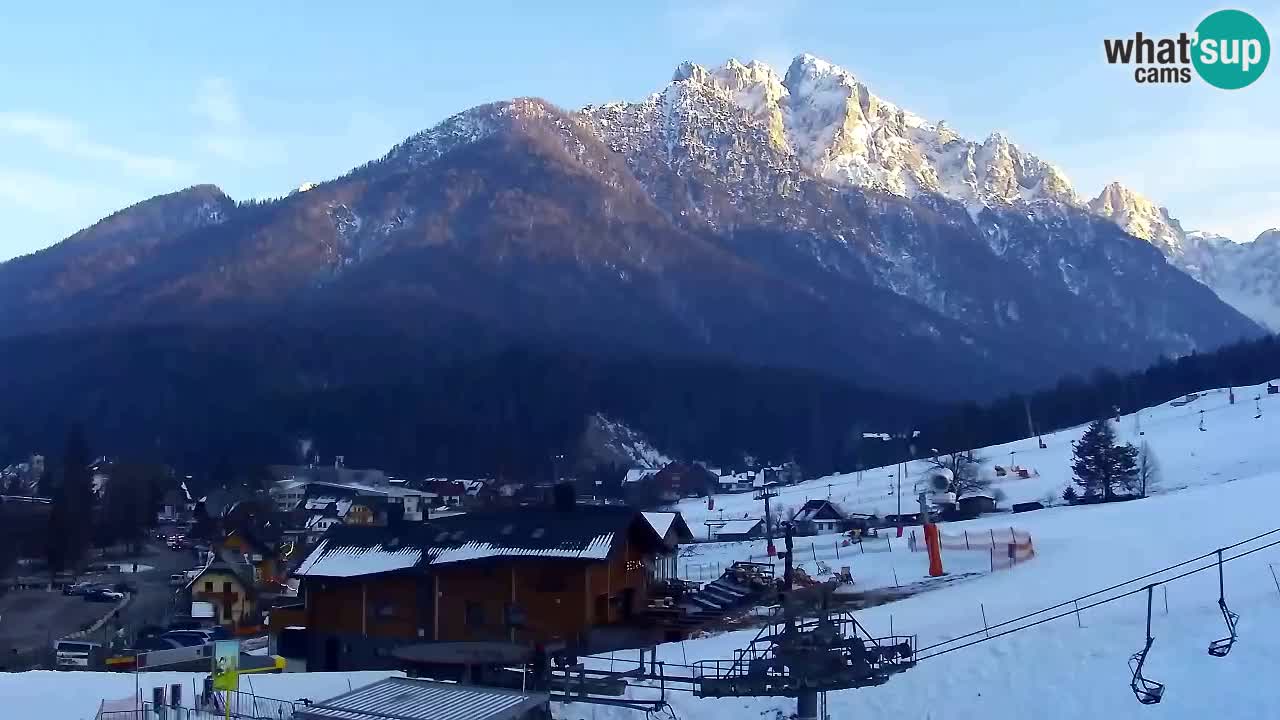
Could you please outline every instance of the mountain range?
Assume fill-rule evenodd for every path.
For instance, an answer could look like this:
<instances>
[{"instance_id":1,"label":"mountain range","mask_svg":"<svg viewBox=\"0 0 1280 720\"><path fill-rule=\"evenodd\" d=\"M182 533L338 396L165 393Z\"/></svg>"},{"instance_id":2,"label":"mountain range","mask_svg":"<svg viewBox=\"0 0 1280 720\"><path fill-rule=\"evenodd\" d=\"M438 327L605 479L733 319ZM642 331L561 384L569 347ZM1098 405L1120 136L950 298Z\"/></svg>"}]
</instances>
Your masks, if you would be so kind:
<instances>
[{"instance_id":1,"label":"mountain range","mask_svg":"<svg viewBox=\"0 0 1280 720\"><path fill-rule=\"evenodd\" d=\"M276 201L236 203L215 186L195 186L123 210L46 250L0 265L0 339L78 332L125 333L142 328L206 328L260 332L300 328L326 336L374 332L467 353L522 344L635 357L670 357L817 373L843 382L935 399L977 399L1107 367L1121 370L1259 335L1275 304L1278 232L1242 247L1188 232L1132 192L1111 185L1096 200L1082 200L1061 171L996 133L977 143L880 99L848 71L804 54L781 75L763 63L681 64L665 87L639 102L615 102L567 112L537 98L522 98L471 108L401 142L384 155L336 179L306 186ZM377 378L353 357L306 373L305 383L331 386Z\"/></svg>"}]
</instances>

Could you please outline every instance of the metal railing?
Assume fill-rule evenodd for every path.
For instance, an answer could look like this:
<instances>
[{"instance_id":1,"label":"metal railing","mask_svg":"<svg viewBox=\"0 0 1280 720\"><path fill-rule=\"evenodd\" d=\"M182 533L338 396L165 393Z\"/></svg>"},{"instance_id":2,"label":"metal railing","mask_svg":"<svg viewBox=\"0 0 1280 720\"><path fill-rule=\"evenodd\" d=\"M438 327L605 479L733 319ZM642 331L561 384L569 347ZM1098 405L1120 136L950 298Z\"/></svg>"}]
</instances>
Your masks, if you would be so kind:
<instances>
[{"instance_id":1,"label":"metal railing","mask_svg":"<svg viewBox=\"0 0 1280 720\"><path fill-rule=\"evenodd\" d=\"M157 704L150 701L140 702L136 708L117 710L99 710L95 720L217 720L229 717L241 720L288 720L294 716L295 706L293 702L262 697L248 693L234 692L227 693L223 691L216 691L211 695L197 698L197 707L188 707Z\"/></svg>"}]
</instances>

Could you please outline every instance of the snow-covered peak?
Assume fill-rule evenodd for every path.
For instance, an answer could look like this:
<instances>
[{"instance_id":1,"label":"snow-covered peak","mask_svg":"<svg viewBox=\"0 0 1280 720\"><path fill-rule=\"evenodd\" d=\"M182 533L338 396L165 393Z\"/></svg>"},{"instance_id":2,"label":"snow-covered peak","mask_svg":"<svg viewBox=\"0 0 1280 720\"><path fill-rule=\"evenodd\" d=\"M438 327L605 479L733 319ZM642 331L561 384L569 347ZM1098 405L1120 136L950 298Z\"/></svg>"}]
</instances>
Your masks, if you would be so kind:
<instances>
[{"instance_id":1,"label":"snow-covered peak","mask_svg":"<svg viewBox=\"0 0 1280 720\"><path fill-rule=\"evenodd\" d=\"M1165 208L1159 207L1142 195L1118 182L1112 182L1106 186L1096 198L1089 202L1089 208L1097 214L1112 220L1129 234L1149 242L1173 260L1180 258L1186 251L1186 235L1177 220L1173 219Z\"/></svg>"},{"instance_id":2,"label":"snow-covered peak","mask_svg":"<svg viewBox=\"0 0 1280 720\"><path fill-rule=\"evenodd\" d=\"M1280 228L1273 228L1263 232L1253 241L1256 245L1274 248L1280 248Z\"/></svg>"},{"instance_id":3,"label":"snow-covered peak","mask_svg":"<svg viewBox=\"0 0 1280 720\"><path fill-rule=\"evenodd\" d=\"M936 193L976 206L1047 200L1079 206L1080 202L1063 173L1057 168L1021 150L1002 133L994 133L981 144L967 141L941 122L935 124L877 96L849 71L809 53L795 57L783 78L766 63L755 61L744 64L733 58L715 70L685 62L673 73L673 87L697 88L704 103L725 102L740 109L765 129L772 145L813 174L831 182L870 188L908 197L921 193ZM697 123L715 115L713 110L687 113L677 120Z\"/></svg>"}]
</instances>

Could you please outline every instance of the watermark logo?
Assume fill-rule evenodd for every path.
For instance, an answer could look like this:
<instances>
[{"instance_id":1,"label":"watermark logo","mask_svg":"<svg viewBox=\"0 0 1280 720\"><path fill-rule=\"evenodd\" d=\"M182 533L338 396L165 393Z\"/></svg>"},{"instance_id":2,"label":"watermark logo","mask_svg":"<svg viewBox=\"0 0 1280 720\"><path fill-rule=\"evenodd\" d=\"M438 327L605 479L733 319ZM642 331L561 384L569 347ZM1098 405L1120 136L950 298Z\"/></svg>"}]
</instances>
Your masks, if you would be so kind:
<instances>
[{"instance_id":1,"label":"watermark logo","mask_svg":"<svg viewBox=\"0 0 1280 720\"><path fill-rule=\"evenodd\" d=\"M1180 33L1177 37L1151 38L1138 31L1132 38L1104 39L1104 49L1108 64L1135 65L1134 80L1146 84L1175 83L1191 83L1194 71L1204 82L1222 89L1240 89L1253 83L1261 76L1269 61L1270 43L1265 29L1258 20L1246 12L1231 9L1217 11L1203 19L1192 33Z\"/></svg>"}]
</instances>

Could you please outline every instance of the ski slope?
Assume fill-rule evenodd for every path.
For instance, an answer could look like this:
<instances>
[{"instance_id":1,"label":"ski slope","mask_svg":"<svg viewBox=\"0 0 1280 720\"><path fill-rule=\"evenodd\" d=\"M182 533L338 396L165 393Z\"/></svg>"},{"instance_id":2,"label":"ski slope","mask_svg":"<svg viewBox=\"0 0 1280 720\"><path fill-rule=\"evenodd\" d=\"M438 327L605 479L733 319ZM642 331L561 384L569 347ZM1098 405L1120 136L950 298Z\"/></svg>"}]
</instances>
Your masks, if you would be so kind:
<instances>
[{"instance_id":1,"label":"ski slope","mask_svg":"<svg viewBox=\"0 0 1280 720\"><path fill-rule=\"evenodd\" d=\"M1262 388L1237 389L1237 405L1229 405L1226 391L1210 391L1185 407L1160 406L1141 413L1143 436L1160 458L1164 479L1155 496L1132 502L1076 507L1061 506L1017 515L999 514L944 526L948 533L981 533L1014 525L1035 537L1036 557L1011 569L981 573L974 568L975 555L948 551L942 556L947 571L968 578L857 614L873 634L908 633L918 636L918 647L928 647L976 632L978 644L931 657L880 687L831 693L828 699L831 720L884 717L959 720L1066 720L1086 717L1188 720L1280 717L1280 590L1272 572L1280 573L1280 545L1260 550L1225 565L1226 598L1240 616L1240 640L1227 658L1209 657L1206 645L1226 633L1217 605L1218 580L1209 560L1190 565L1210 570L1171 582L1155 590L1154 645L1147 663L1147 676L1168 685L1162 705L1140 706L1129 689L1128 657L1144 644L1146 596L1140 593L1031 627L1047 613L1011 624L1012 633L986 641L983 624L996 625L1280 527L1274 501L1280 488L1280 397L1262 395L1263 418L1256 420L1252 399ZM33 672L0 675L3 717L92 718L100 700L132 696L134 677L126 674ZM1074 428L1045 436L1048 448L1040 451L1034 439L983 450L989 467L1016 452L1014 463L1036 469L1039 477L1003 483L1008 503L1058 495L1069 480L1070 444L1084 429ZM832 497L857 512L893 512L893 501L867 470L860 485L855 475L832 476L781 490L780 502L798 507L805 497ZM794 713L794 700L783 698L704 700L672 692L667 697L677 718L704 720L774 720ZM254 691L279 699L326 698L384 677L387 673L321 673L253 677ZM894 551L853 556L849 564L856 580L887 585L886 569L901 583L924 576L925 554ZM730 657L754 637L755 631L742 631L660 646L659 659L675 665ZM701 545L679 563L727 562L764 551L761 543ZM576 720L642 720L643 713L582 703L555 706L556 718ZM716 507L751 514L758 505L747 496L718 496ZM196 674L143 674L142 688L179 681L189 688ZM696 530L707 516L702 502L681 506ZM1134 415L1120 420L1120 439L1136 441ZM1109 598L1172 576L1168 573L1114 590ZM829 537L799 539L797 549L803 566L804 543L836 542ZM653 690L631 689L633 697L653 698ZM919 477L924 465L911 463L912 477ZM1197 428L1203 408L1206 432Z\"/></svg>"},{"instance_id":2,"label":"ski slope","mask_svg":"<svg viewBox=\"0 0 1280 720\"><path fill-rule=\"evenodd\" d=\"M1217 606L1218 578L1211 570L1157 588L1153 634L1157 638L1147 664L1147 676L1169 685L1162 705L1140 706L1130 692L1127 660L1144 642L1145 594L1139 594L1046 623L926 660L880 687L829 694L829 714L834 719L862 717L935 718L985 720L1105 718L1255 718L1280 716L1280 684L1273 681L1280 668L1280 595L1269 566L1280 572L1280 545L1235 560L1225 566L1226 595L1231 608L1241 615L1239 642L1226 659L1209 657L1207 643L1227 634ZM1056 508L1018 515L1019 525L1034 535L1038 554L1029 562L857 613L859 620L875 634L913 633L922 648L983 629L983 615L994 625L1199 555L1235 541L1280 527L1271 499L1280 488L1280 469L1216 485L1204 485L1128 503ZM705 700L679 694L668 696L677 717L723 720L784 717L794 712L794 701L783 698ZM660 647L658 659L675 664L704 659L729 658L755 636L751 630ZM623 711L575 704L559 717L632 720L639 716ZM1003 527L1009 516L946 524L949 532ZM1148 579L1110 594L1141 588ZM944 553L945 565L955 553Z\"/></svg>"},{"instance_id":3,"label":"ski slope","mask_svg":"<svg viewBox=\"0 0 1280 720\"><path fill-rule=\"evenodd\" d=\"M1180 407L1167 403L1122 417L1116 427L1119 442L1148 443L1160 463L1163 479L1151 492L1165 493L1197 486L1224 483L1280 468L1280 395L1266 395L1266 384L1235 389L1236 403L1231 405L1227 388L1204 391L1197 400ZM1061 503L1061 493L1071 482L1072 443L1080 438L1086 426L1082 425L1044 435L1045 449L1033 437L975 451L983 459L982 472L1003 495L1000 506L1007 509L1012 503L1038 501L1050 504ZM808 499L830 498L848 512L885 515L898 513L896 467L890 466L853 473L832 475L777 489L774 508L797 510ZM687 499L676 506L697 536L706 537L706 520L763 517L762 503L748 493L714 496L715 511L708 511L706 499ZM922 481L930 467L923 460L906 463L907 475L902 484L902 509L908 513L915 511L916 484ZM1034 471L1031 479L996 478L993 466L1019 465ZM1258 397L1263 417L1257 420L1254 397ZM1206 431L1198 430L1202 410Z\"/></svg>"}]
</instances>

